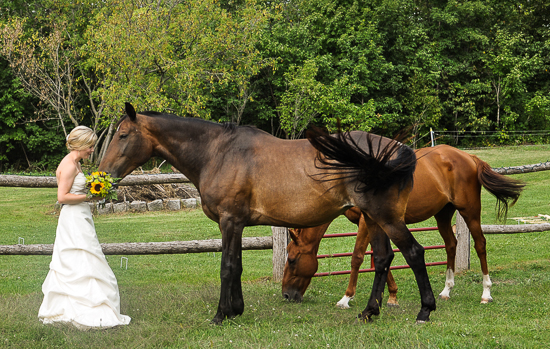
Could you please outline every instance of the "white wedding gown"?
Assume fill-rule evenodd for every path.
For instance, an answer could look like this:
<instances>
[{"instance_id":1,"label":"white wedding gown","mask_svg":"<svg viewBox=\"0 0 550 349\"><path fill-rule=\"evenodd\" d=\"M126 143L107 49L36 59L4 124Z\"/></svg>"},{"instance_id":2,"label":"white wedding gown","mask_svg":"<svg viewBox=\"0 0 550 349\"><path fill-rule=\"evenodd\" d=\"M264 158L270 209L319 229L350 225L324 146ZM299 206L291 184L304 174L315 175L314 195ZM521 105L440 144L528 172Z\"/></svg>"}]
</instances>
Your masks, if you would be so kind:
<instances>
[{"instance_id":1,"label":"white wedding gown","mask_svg":"<svg viewBox=\"0 0 550 349\"><path fill-rule=\"evenodd\" d=\"M80 329L103 328L130 324L130 317L120 314L120 297L116 278L108 264L103 253L96 234L91 212L88 204L84 202L76 205L63 205L60 213L51 263L49 272L42 286L44 298L38 313L39 320L46 324L57 322L71 323ZM80 172L75 178L70 193L85 194L85 176Z\"/></svg>"}]
</instances>

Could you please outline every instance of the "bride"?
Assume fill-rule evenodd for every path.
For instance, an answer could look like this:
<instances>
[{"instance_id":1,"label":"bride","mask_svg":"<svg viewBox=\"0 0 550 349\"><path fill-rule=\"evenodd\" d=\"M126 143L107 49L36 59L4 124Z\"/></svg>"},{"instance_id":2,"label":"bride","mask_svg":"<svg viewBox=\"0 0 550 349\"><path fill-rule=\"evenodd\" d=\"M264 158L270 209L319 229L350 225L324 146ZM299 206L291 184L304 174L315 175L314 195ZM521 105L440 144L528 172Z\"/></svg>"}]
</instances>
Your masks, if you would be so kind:
<instances>
[{"instance_id":1,"label":"bride","mask_svg":"<svg viewBox=\"0 0 550 349\"><path fill-rule=\"evenodd\" d=\"M103 328L130 324L130 317L120 314L120 297L116 278L105 258L97 238L86 194L86 179L81 169L80 160L89 157L93 151L97 136L89 127L79 126L72 130L68 136L66 145L70 152L63 158L56 171L58 187L57 198L62 207L59 217L50 270L42 286L44 298L38 313L39 318L45 325L58 322L71 323L79 329Z\"/></svg>"}]
</instances>

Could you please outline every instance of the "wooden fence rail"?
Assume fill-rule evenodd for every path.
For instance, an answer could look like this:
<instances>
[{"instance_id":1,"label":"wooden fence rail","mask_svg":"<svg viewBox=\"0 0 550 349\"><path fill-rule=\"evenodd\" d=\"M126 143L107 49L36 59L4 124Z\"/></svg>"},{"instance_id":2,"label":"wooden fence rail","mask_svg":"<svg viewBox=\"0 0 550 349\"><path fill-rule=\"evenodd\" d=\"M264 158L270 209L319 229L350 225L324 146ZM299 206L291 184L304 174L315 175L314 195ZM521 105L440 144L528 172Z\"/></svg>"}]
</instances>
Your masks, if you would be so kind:
<instances>
[{"instance_id":1,"label":"wooden fence rail","mask_svg":"<svg viewBox=\"0 0 550 349\"><path fill-rule=\"evenodd\" d=\"M120 186L144 185L157 184L184 183L190 182L187 177L180 173L175 173L171 174L154 174L132 175L128 175L117 184ZM47 188L53 188L57 187L56 177L52 176L32 176L10 175L0 175L0 187L27 187L36 188L40 187Z\"/></svg>"},{"instance_id":2,"label":"wooden fence rail","mask_svg":"<svg viewBox=\"0 0 550 349\"><path fill-rule=\"evenodd\" d=\"M105 243L101 244L104 255L141 255L198 253L209 252L221 252L222 248L222 239L211 239L209 240L202 240L180 241L137 243ZM53 244L32 244L30 245L19 244L15 245L0 245L0 255L51 255L53 252ZM265 237L251 237L242 239L242 246L243 250L261 250L272 249L273 245L273 240L270 235Z\"/></svg>"},{"instance_id":3,"label":"wooden fence rail","mask_svg":"<svg viewBox=\"0 0 550 349\"><path fill-rule=\"evenodd\" d=\"M190 253L215 252L221 251L221 239L214 239L210 240L177 241L165 242L101 244L104 254L109 255L177 254ZM273 281L282 281L283 272L287 257L286 248L290 240L287 227L272 227L272 236L264 237L242 238L243 250L258 250L273 249ZM57 187L56 178L52 176L42 176L0 175L0 187L11 187L52 188ZM190 182L183 174L175 173L173 174L157 174L129 175L119 182L119 186L182 183ZM470 269L470 233L462 217L457 213L457 244L456 271ZM483 234L510 234L532 232L550 231L550 223L542 224L508 225L482 225ZM53 250L53 244L19 245L0 245L0 255L51 255ZM550 170L550 162L512 167L494 168L496 172L507 175L518 174Z\"/></svg>"}]
</instances>

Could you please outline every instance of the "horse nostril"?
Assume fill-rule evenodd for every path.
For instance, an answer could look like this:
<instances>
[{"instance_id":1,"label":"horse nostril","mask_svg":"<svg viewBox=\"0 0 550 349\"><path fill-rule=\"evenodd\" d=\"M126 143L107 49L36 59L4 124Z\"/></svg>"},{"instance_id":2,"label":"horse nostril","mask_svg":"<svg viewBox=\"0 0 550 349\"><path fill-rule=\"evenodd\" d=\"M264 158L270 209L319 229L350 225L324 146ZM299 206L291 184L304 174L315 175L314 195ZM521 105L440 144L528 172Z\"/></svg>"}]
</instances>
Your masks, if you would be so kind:
<instances>
[{"instance_id":1,"label":"horse nostril","mask_svg":"<svg viewBox=\"0 0 550 349\"><path fill-rule=\"evenodd\" d=\"M287 300L289 300L290 299L290 295L287 293L283 293L283 297Z\"/></svg>"}]
</instances>

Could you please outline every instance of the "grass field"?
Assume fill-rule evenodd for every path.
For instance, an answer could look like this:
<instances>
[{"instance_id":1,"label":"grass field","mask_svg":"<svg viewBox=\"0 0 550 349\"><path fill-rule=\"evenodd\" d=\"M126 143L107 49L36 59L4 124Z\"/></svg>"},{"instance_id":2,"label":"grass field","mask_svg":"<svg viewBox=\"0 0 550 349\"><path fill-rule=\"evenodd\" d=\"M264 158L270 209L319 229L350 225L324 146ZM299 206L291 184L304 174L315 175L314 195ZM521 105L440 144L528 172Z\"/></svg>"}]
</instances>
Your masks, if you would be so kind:
<instances>
[{"instance_id":1,"label":"grass field","mask_svg":"<svg viewBox=\"0 0 550 349\"><path fill-rule=\"evenodd\" d=\"M121 265L121 256L106 256L119 282L122 312L132 317L131 325L112 329L83 332L67 326L43 326L36 317L42 298L41 285L48 271L51 256L0 256L0 347L15 348L471 348L550 348L550 232L511 235L487 235L487 247L494 302L481 306L482 280L478 259L472 249L472 269L457 276L450 301L439 301L429 323L417 326L414 321L420 306L419 294L412 272L408 269L394 271L401 307L393 309L383 306L381 315L371 324L357 324L354 317L365 307L372 283L372 273L359 276L358 293L349 310L336 309L335 304L342 296L347 285L347 275L314 278L301 304L289 303L282 299L280 284L272 281L272 251L243 251L243 290L245 301L245 314L218 326L208 324L217 309L220 283L219 278L220 253L177 255L128 256L128 269ZM144 242L220 238L218 227L199 210L186 210L178 212L130 213L94 217L100 242ZM21 236L27 244L54 243L57 218L54 208L56 189L0 188L0 244L16 244ZM550 171L512 176L528 183L523 195L509 213L509 217L523 217L550 213ZM520 165L549 161L550 145L476 150L469 150L495 167ZM324 239L319 253L349 252L353 250L354 238ZM483 190L482 224L495 224L495 199ZM434 291L437 295L445 284L445 265L427 268ZM319 271L349 270L349 258L322 260ZM414 234L422 245L443 244L438 232L423 232ZM329 228L329 233L356 231L356 227L341 217ZM264 236L272 234L269 227L245 228L244 236ZM426 251L427 262L445 260L443 250ZM414 226L435 226L432 219ZM399 254L392 264L404 264Z\"/></svg>"}]
</instances>

